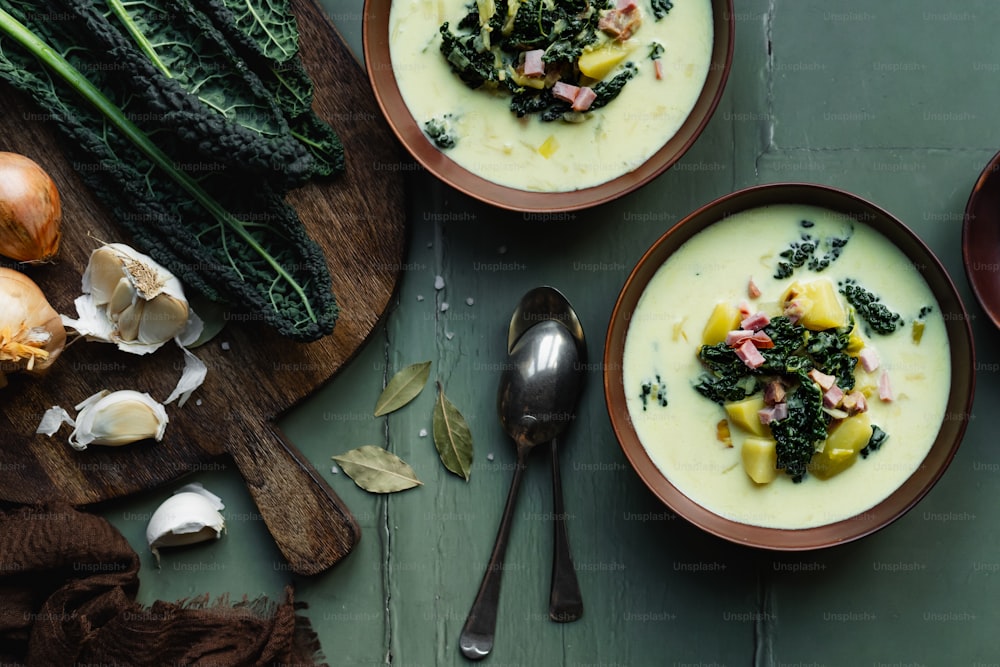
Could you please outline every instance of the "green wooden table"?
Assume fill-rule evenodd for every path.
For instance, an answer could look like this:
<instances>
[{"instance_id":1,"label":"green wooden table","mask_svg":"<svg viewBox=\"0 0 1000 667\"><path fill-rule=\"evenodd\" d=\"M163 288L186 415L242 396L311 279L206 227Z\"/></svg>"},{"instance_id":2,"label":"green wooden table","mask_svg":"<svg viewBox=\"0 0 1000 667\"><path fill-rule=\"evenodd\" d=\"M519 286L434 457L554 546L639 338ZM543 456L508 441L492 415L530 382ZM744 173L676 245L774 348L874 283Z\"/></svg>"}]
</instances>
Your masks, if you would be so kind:
<instances>
[{"instance_id":1,"label":"green wooden table","mask_svg":"<svg viewBox=\"0 0 1000 667\"><path fill-rule=\"evenodd\" d=\"M202 593L277 597L291 581L332 665L462 665L456 641L490 552L515 455L495 416L495 395L510 310L523 291L545 283L561 288L580 310L592 361L577 420L565 439L563 467L571 541L586 605L583 620L562 626L546 616L552 542L550 472L546 457L534 456L526 476L508 553L493 665L984 665L1000 663L1000 508L1000 455L988 415L1000 392L997 334L973 298L963 270L960 241L965 202L980 171L1000 145L1000 55L995 44L1000 22L994 2L771 0L738 0L735 61L724 98L702 137L678 164L647 187L611 205L545 220L484 207L416 171L409 206L412 232L400 287L388 317L361 352L331 383L281 420L286 432L350 506L363 528L358 549L330 571L310 579L292 576L270 539L234 467L219 462L193 476L227 501L228 534L219 542L167 553L159 570L144 545L145 521L166 492L159 490L99 507L143 555L141 601L172 600ZM832 550L786 555L741 548L701 533L665 510L631 471L611 432L600 381L603 337L615 298L634 262L658 236L696 207L740 187L784 180L812 181L851 190L898 215L938 253L967 303L977 344L977 397L965 441L943 479L914 510L876 535ZM468 419L475 439L475 459L469 483L445 471L427 434L435 391L429 386L413 404L385 418L372 417L373 404L388 377L404 365L423 360ZM367 494L331 468L331 456L364 444L384 445L411 463L425 484L417 489L386 497ZM362 0L323 0L353 51L361 53Z\"/></svg>"}]
</instances>

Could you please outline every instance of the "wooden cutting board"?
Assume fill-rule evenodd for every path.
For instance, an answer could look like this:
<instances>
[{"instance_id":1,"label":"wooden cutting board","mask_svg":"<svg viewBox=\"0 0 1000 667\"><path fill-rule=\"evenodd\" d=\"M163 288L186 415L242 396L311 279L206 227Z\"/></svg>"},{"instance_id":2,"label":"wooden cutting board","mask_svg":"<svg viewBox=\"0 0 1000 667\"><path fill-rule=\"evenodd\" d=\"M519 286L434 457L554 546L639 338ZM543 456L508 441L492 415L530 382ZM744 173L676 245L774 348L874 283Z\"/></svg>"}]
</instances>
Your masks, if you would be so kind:
<instances>
[{"instance_id":1,"label":"wooden cutting board","mask_svg":"<svg viewBox=\"0 0 1000 667\"><path fill-rule=\"evenodd\" d=\"M80 453L66 444L67 428L52 438L33 434L43 411L56 403L68 409L99 390L136 389L164 401L178 378L184 360L178 348L168 346L144 358L118 351L113 345L78 340L68 347L44 378L10 376L10 386L0 391L0 500L27 503L61 500L80 507L167 483L222 456L230 455L243 476L264 520L293 571L304 575L323 571L349 553L361 534L351 513L311 465L278 431L273 419L327 381L355 353L379 321L395 291L405 247L405 209L400 151L376 104L365 73L315 0L293 0L300 27L302 58L316 85L315 110L337 130L345 146L347 172L331 182L306 186L288 196L310 231L326 252L342 314L332 335L311 344L295 344L252 322L229 321L219 337L196 351L208 367L207 381L183 407L167 406L170 420L164 440L114 448L94 446ZM0 150L20 152L36 160L53 176L62 194L64 235L58 259L50 265L22 268L38 283L59 313L75 314L73 301L80 292L80 278L97 240L128 242L60 153L55 132L28 103L5 87L0 92Z\"/></svg>"}]
</instances>

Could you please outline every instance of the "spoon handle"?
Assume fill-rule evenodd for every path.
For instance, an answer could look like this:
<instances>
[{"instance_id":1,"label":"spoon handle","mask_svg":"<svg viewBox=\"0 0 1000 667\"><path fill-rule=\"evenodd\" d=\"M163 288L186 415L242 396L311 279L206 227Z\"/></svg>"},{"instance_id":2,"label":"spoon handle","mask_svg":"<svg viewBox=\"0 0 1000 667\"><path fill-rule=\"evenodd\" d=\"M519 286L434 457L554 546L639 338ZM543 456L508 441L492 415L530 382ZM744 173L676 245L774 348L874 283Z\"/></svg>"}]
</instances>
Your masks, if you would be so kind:
<instances>
[{"instance_id":1,"label":"spoon handle","mask_svg":"<svg viewBox=\"0 0 1000 667\"><path fill-rule=\"evenodd\" d=\"M570 622L578 620L583 615L583 601L570 550L560 471L557 443L554 438L551 442L553 492L554 526L554 549L549 608L550 619L557 622Z\"/></svg>"},{"instance_id":2,"label":"spoon handle","mask_svg":"<svg viewBox=\"0 0 1000 667\"><path fill-rule=\"evenodd\" d=\"M489 654L493 647L499 599L501 579L504 566L504 559L514 513L514 509L523 473L526 468L524 457L519 448L518 459L491 555L479 589L462 630L460 637L460 650L465 657L472 660L479 660Z\"/></svg>"}]
</instances>

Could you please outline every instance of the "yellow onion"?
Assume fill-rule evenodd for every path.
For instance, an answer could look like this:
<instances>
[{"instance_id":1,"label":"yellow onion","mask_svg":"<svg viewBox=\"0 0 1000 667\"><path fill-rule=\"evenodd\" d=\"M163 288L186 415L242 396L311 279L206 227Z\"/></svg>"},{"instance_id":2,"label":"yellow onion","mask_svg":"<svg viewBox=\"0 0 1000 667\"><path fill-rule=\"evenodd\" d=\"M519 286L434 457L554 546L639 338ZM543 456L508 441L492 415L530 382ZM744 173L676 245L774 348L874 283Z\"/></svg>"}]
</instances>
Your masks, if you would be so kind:
<instances>
[{"instance_id":1,"label":"yellow onion","mask_svg":"<svg viewBox=\"0 0 1000 667\"><path fill-rule=\"evenodd\" d=\"M6 386L6 374L19 371L39 373L51 366L65 346L66 333L59 314L50 305L38 285L27 276L15 270L0 267L0 359L0 387Z\"/></svg>"},{"instance_id":2,"label":"yellow onion","mask_svg":"<svg viewBox=\"0 0 1000 667\"><path fill-rule=\"evenodd\" d=\"M57 187L47 172L30 158L16 153L0 152L0 254L20 262L43 261L49 260L57 254L61 235L61 201Z\"/></svg>"}]
</instances>

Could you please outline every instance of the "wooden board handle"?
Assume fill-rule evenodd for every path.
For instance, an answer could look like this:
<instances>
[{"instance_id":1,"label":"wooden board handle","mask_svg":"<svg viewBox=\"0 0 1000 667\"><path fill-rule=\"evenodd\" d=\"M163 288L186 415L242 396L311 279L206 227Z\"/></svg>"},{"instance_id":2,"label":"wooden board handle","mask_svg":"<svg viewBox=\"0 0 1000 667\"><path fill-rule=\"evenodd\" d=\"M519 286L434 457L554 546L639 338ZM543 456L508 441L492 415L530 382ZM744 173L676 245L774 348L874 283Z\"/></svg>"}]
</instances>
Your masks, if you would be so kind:
<instances>
[{"instance_id":1,"label":"wooden board handle","mask_svg":"<svg viewBox=\"0 0 1000 667\"><path fill-rule=\"evenodd\" d=\"M293 572L302 575L311 575L324 571L349 554L360 538L360 528L350 511L315 469L270 421L260 421L234 434L228 450L246 482L248 488L272 536Z\"/></svg>"}]
</instances>

